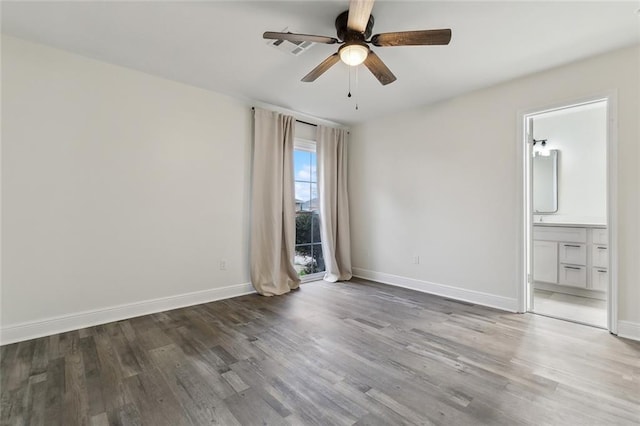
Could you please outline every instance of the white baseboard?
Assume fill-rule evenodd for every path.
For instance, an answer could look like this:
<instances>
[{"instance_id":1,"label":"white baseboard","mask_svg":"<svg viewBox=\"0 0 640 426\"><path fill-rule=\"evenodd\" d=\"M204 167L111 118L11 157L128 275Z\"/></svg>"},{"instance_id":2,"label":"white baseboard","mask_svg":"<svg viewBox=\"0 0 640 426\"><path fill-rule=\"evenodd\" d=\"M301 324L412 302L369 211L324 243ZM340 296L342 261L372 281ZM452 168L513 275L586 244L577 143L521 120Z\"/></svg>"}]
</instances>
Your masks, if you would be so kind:
<instances>
[{"instance_id":1,"label":"white baseboard","mask_svg":"<svg viewBox=\"0 0 640 426\"><path fill-rule=\"evenodd\" d=\"M244 283L200 291L137 302L89 311L82 312L40 320L5 326L0 329L0 344L3 345L69 331L164 311L235 297L256 292L250 283Z\"/></svg>"},{"instance_id":2,"label":"white baseboard","mask_svg":"<svg viewBox=\"0 0 640 426\"><path fill-rule=\"evenodd\" d=\"M618 323L618 334L617 332L618 337L621 337L638 341L640 341L640 323L620 320Z\"/></svg>"},{"instance_id":3,"label":"white baseboard","mask_svg":"<svg viewBox=\"0 0 640 426\"><path fill-rule=\"evenodd\" d=\"M512 312L518 312L518 302L517 298L510 298L487 293L464 289L400 276L353 267L353 275L357 277L395 286L414 290L444 297Z\"/></svg>"}]
</instances>

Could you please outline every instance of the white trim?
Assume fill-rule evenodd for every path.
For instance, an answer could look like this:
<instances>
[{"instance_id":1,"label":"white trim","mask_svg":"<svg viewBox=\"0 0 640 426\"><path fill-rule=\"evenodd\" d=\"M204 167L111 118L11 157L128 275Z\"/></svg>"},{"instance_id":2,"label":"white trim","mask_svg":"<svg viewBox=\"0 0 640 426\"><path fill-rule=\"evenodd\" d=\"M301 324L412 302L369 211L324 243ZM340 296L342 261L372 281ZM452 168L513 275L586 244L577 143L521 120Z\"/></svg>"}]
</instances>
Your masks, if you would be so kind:
<instances>
[{"instance_id":1,"label":"white trim","mask_svg":"<svg viewBox=\"0 0 640 426\"><path fill-rule=\"evenodd\" d=\"M622 320L617 323L618 334L617 332L618 337L621 337L638 341L640 341L640 323L628 321L622 321Z\"/></svg>"},{"instance_id":2,"label":"white trim","mask_svg":"<svg viewBox=\"0 0 640 426\"><path fill-rule=\"evenodd\" d=\"M528 283L529 279L527 266L529 253L526 247L530 225L527 217L528 211L527 186L527 180L526 175L528 171L526 159L530 150L525 150L526 145L522 142L527 140L527 132L524 113L518 111L517 118L517 133L515 138L518 142L516 146L516 159L519 183L519 197L521 201L518 205L516 212L518 219L518 226L521 232L517 239L517 245L514 250L517 256L516 262L516 274L515 281L517 285L518 312L523 313L528 311Z\"/></svg>"},{"instance_id":3,"label":"white trim","mask_svg":"<svg viewBox=\"0 0 640 426\"><path fill-rule=\"evenodd\" d=\"M618 199L618 150L617 119L617 91L612 91L606 95L607 105L607 215L607 224L609 247L609 273L610 279L607 295L608 303L607 307L608 323L608 328L611 333L618 334L618 275L619 271L618 258L618 223L617 219Z\"/></svg>"},{"instance_id":4,"label":"white trim","mask_svg":"<svg viewBox=\"0 0 640 426\"><path fill-rule=\"evenodd\" d=\"M608 315L607 328L612 334L618 334L618 234L617 213L618 205L617 162L617 90L613 89L588 96L555 102L547 105L518 111L518 144L517 151L521 158L518 162L518 169L521 180L522 179L519 196L520 200L520 216L524 221L521 225L524 232L521 233L519 244L518 277L518 306L520 310L526 306L526 299L528 295L527 282L527 257L530 250L527 246L527 199L526 160L522 146L526 140L525 121L528 117L556 110L602 101L607 101L607 118L608 122L607 133L607 227L609 235L610 276L609 289L607 293L607 311Z\"/></svg>"},{"instance_id":5,"label":"white trim","mask_svg":"<svg viewBox=\"0 0 640 426\"><path fill-rule=\"evenodd\" d=\"M324 274L325 276L325 271L321 271L323 272L319 272L312 274L305 275L300 277L301 281L302 284L315 281L323 280Z\"/></svg>"},{"instance_id":6,"label":"white trim","mask_svg":"<svg viewBox=\"0 0 640 426\"><path fill-rule=\"evenodd\" d=\"M5 326L0 331L0 344L4 345L17 342L50 335L131 318L184 307L255 293L254 289L250 283L243 283L234 285L149 300L119 305L111 307L81 312L40 320Z\"/></svg>"},{"instance_id":7,"label":"white trim","mask_svg":"<svg viewBox=\"0 0 640 426\"><path fill-rule=\"evenodd\" d=\"M485 306L511 312L517 312L518 308L518 299L505 297L497 295L436 283L374 271L353 267L353 276L390 285L409 289L457 300Z\"/></svg>"}]
</instances>

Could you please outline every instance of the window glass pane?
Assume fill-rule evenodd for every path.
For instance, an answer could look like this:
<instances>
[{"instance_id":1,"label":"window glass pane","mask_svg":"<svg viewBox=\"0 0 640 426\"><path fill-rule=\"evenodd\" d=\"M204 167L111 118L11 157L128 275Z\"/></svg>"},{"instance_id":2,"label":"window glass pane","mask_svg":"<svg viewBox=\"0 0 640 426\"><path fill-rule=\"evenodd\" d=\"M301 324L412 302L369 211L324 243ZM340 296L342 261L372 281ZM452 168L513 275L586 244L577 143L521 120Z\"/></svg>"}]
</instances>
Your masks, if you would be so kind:
<instances>
[{"instance_id":1,"label":"window glass pane","mask_svg":"<svg viewBox=\"0 0 640 426\"><path fill-rule=\"evenodd\" d=\"M307 244L312 242L311 239L312 215L307 212L296 212L296 244Z\"/></svg>"},{"instance_id":2,"label":"window glass pane","mask_svg":"<svg viewBox=\"0 0 640 426\"><path fill-rule=\"evenodd\" d=\"M314 272L321 272L325 271L325 267L323 255L322 248L321 244L313 244L312 257Z\"/></svg>"},{"instance_id":3,"label":"window glass pane","mask_svg":"<svg viewBox=\"0 0 640 426\"><path fill-rule=\"evenodd\" d=\"M312 245L304 245L302 246L296 246L295 251L294 262L294 266L299 276L307 275L311 271L313 262L312 255Z\"/></svg>"},{"instance_id":4,"label":"window glass pane","mask_svg":"<svg viewBox=\"0 0 640 426\"><path fill-rule=\"evenodd\" d=\"M320 228L320 220L319 215L316 211L312 216L312 242L314 243L318 243L322 241L321 239Z\"/></svg>"},{"instance_id":5,"label":"window glass pane","mask_svg":"<svg viewBox=\"0 0 640 426\"><path fill-rule=\"evenodd\" d=\"M296 180L309 181L310 176L309 172L311 169L311 157L312 153L310 152L298 150L294 150L294 179Z\"/></svg>"},{"instance_id":6,"label":"window glass pane","mask_svg":"<svg viewBox=\"0 0 640 426\"><path fill-rule=\"evenodd\" d=\"M311 181L312 169L314 168L311 161L312 155L316 156L310 152L297 150L294 150L294 180L299 181L304 181L308 182Z\"/></svg>"},{"instance_id":7,"label":"window glass pane","mask_svg":"<svg viewBox=\"0 0 640 426\"><path fill-rule=\"evenodd\" d=\"M309 210L318 211L319 209L319 200L318 195L317 184L313 182L310 186L310 193Z\"/></svg>"},{"instance_id":8,"label":"window glass pane","mask_svg":"<svg viewBox=\"0 0 640 426\"><path fill-rule=\"evenodd\" d=\"M310 178L311 182L315 182L314 183L318 181L317 176L317 156L315 152L314 153L310 153L310 165L311 163L310 171L311 169Z\"/></svg>"},{"instance_id":9,"label":"window glass pane","mask_svg":"<svg viewBox=\"0 0 640 426\"><path fill-rule=\"evenodd\" d=\"M295 195L296 211L305 210L310 210L311 202L310 204L311 196L311 184L307 182L303 182L295 181Z\"/></svg>"}]
</instances>

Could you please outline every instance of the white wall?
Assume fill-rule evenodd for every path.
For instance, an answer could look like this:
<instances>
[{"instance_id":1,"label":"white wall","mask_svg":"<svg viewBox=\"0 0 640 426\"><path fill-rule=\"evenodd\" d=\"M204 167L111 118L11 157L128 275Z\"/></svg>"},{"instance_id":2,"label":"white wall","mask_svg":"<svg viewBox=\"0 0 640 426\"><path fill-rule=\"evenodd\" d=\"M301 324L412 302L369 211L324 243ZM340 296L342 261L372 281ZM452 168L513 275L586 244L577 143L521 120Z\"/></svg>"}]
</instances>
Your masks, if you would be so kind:
<instances>
[{"instance_id":1,"label":"white wall","mask_svg":"<svg viewBox=\"0 0 640 426\"><path fill-rule=\"evenodd\" d=\"M248 219L251 117L248 106L221 95L9 37L2 36L2 301L0 318L4 343L7 329L22 335L74 326L86 319L109 320L118 315L226 295L248 288ZM640 184L638 48L620 51L426 107L363 124L352 131L350 177L354 265L361 271L380 272L382 278L403 278L406 285L428 282L459 296L503 306L515 300L518 281L520 184L517 172L517 111L612 89L618 89L619 131L620 315L629 322L640 323L638 196ZM219 260L226 259L227 271L219 270ZM104 317L86 316L86 312L104 312ZM419 264L413 264L414 255L420 255Z\"/></svg>"},{"instance_id":2,"label":"white wall","mask_svg":"<svg viewBox=\"0 0 640 426\"><path fill-rule=\"evenodd\" d=\"M555 214L538 215L536 219L552 223L587 223L606 224L606 190L607 176L606 172L607 156L606 152L607 120L606 102L595 103L543 114L534 118L534 139L547 139L546 149L558 149L558 210Z\"/></svg>"},{"instance_id":3,"label":"white wall","mask_svg":"<svg viewBox=\"0 0 640 426\"><path fill-rule=\"evenodd\" d=\"M191 303L248 289L248 215L251 126L250 107L221 95L6 36L2 38L2 329L22 334L54 331L94 318L83 313L198 292L190 297L118 310L101 317L102 321L152 308ZM81 314L76 320L62 321L60 318ZM226 260L226 270L219 270L220 259ZM27 326L43 321L39 329Z\"/></svg>"},{"instance_id":4,"label":"white wall","mask_svg":"<svg viewBox=\"0 0 640 426\"><path fill-rule=\"evenodd\" d=\"M519 112L616 90L618 98L618 155L619 291L619 319L640 325L640 243L638 198L640 193L639 164L640 73L639 48L635 46L472 93L434 105L367 122L352 129L349 158L352 225L353 262L356 274L460 296L508 308L515 307L520 281L518 266L522 255L521 180L519 169L522 159L517 151L522 139L518 131ZM414 254L419 256L420 264L414 264Z\"/></svg>"}]
</instances>

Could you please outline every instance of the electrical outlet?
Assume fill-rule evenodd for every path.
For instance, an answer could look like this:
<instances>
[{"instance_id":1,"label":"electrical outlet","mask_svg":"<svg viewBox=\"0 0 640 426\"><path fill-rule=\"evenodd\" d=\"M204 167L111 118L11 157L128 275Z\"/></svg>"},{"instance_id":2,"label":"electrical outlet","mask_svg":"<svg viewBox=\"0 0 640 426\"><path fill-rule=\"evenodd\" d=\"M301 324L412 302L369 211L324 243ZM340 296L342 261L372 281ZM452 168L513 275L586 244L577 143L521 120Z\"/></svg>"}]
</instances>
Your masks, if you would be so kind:
<instances>
[{"instance_id":1,"label":"electrical outlet","mask_svg":"<svg viewBox=\"0 0 640 426\"><path fill-rule=\"evenodd\" d=\"M420 259L418 255L414 255L413 258L413 264L417 264L416 265L420 263Z\"/></svg>"},{"instance_id":2,"label":"electrical outlet","mask_svg":"<svg viewBox=\"0 0 640 426\"><path fill-rule=\"evenodd\" d=\"M227 268L227 264L226 260L222 259L219 263L219 269L222 270L226 270Z\"/></svg>"}]
</instances>

